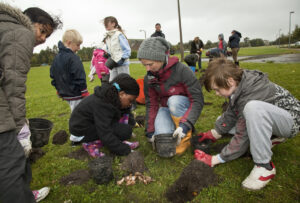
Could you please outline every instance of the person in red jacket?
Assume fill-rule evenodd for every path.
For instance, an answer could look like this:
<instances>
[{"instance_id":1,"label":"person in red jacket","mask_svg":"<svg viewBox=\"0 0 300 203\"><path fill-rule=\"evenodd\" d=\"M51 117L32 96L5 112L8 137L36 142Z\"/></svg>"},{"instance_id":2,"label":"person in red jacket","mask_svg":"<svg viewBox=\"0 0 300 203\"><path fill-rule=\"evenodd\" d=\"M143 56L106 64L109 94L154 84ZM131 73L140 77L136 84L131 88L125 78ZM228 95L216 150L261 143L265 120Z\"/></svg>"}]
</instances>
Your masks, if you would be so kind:
<instances>
[{"instance_id":1,"label":"person in red jacket","mask_svg":"<svg viewBox=\"0 0 300 203\"><path fill-rule=\"evenodd\" d=\"M146 136L150 142L155 142L155 137L162 134L172 136L177 138L176 154L182 154L190 145L191 132L194 128L194 125L200 115L204 104L201 86L195 75L190 68L182 63L180 63L177 57L169 57L169 51L170 47L168 42L163 37L152 37L143 41L139 48L137 57L146 68L147 72L146 76L144 78L144 90L146 102Z\"/></svg>"}]
</instances>

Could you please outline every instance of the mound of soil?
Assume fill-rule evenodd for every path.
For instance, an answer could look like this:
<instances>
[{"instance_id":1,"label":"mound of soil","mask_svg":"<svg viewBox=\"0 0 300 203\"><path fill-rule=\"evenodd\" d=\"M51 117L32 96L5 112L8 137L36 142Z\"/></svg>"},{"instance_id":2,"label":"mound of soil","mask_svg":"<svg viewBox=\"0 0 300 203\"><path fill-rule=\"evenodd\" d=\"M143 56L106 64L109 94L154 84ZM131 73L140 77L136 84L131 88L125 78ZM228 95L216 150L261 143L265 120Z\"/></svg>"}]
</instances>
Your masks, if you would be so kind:
<instances>
[{"instance_id":1,"label":"mound of soil","mask_svg":"<svg viewBox=\"0 0 300 203\"><path fill-rule=\"evenodd\" d=\"M129 174L134 174L137 172L143 173L147 168L146 168L143 155L140 152L136 151L131 153L126 157L124 159L121 165L121 169L125 171Z\"/></svg>"},{"instance_id":2,"label":"mound of soil","mask_svg":"<svg viewBox=\"0 0 300 203\"><path fill-rule=\"evenodd\" d=\"M40 158L45 155L45 152L40 148L32 148L32 152L30 153L29 158L30 163L34 163Z\"/></svg>"},{"instance_id":3,"label":"mound of soil","mask_svg":"<svg viewBox=\"0 0 300 203\"><path fill-rule=\"evenodd\" d=\"M82 148L77 149L79 150L73 151L66 156L69 158L73 158L79 160L87 160L91 159L91 155L90 157L89 154L81 147Z\"/></svg>"},{"instance_id":4,"label":"mound of soil","mask_svg":"<svg viewBox=\"0 0 300 203\"><path fill-rule=\"evenodd\" d=\"M60 130L60 131L56 133L53 137L53 139L52 143L56 145L62 145L66 143L68 138L68 135L66 131L64 130Z\"/></svg>"},{"instance_id":5,"label":"mound of soil","mask_svg":"<svg viewBox=\"0 0 300 203\"><path fill-rule=\"evenodd\" d=\"M228 142L224 142L224 143L215 144L211 146L211 150L214 151L210 154L214 154L212 155L219 153L221 153L222 149L228 144Z\"/></svg>"},{"instance_id":6,"label":"mound of soil","mask_svg":"<svg viewBox=\"0 0 300 203\"><path fill-rule=\"evenodd\" d=\"M63 176L60 180L60 184L67 186L68 185L81 185L85 183L90 179L90 175L88 171L89 170L80 170L73 172L67 176Z\"/></svg>"},{"instance_id":7,"label":"mound of soil","mask_svg":"<svg viewBox=\"0 0 300 203\"><path fill-rule=\"evenodd\" d=\"M112 162L112 158L108 156L103 156L105 157L99 157L89 162L89 172L94 181L98 184L106 184L110 182L114 177L113 175Z\"/></svg>"},{"instance_id":8,"label":"mound of soil","mask_svg":"<svg viewBox=\"0 0 300 203\"><path fill-rule=\"evenodd\" d=\"M198 141L200 137L198 136L192 136L192 139L190 140L192 148L192 153L194 153L194 150L197 149L204 151L206 153L210 154L210 150L212 141L207 139L202 141L201 143Z\"/></svg>"},{"instance_id":9,"label":"mound of soil","mask_svg":"<svg viewBox=\"0 0 300 203\"><path fill-rule=\"evenodd\" d=\"M188 166L184 168L179 178L168 188L166 193L165 195L168 200L175 203L179 203L184 202L191 201L202 189L212 185L216 185L218 182L218 178L216 174L214 173L213 168L210 167L200 161L196 160L193 160Z\"/></svg>"}]
</instances>

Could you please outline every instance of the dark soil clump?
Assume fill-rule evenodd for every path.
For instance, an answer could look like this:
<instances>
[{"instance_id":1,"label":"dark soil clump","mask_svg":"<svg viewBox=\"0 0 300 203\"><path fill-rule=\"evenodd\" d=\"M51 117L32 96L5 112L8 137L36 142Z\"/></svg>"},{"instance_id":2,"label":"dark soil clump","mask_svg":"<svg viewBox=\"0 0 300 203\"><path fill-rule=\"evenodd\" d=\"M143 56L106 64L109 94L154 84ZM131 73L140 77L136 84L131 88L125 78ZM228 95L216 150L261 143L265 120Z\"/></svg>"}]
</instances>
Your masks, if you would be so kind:
<instances>
[{"instance_id":1,"label":"dark soil clump","mask_svg":"<svg viewBox=\"0 0 300 203\"><path fill-rule=\"evenodd\" d=\"M135 120L139 126L140 127L144 127L145 121L145 116L141 115L137 116L136 116Z\"/></svg>"},{"instance_id":2,"label":"dark soil clump","mask_svg":"<svg viewBox=\"0 0 300 203\"><path fill-rule=\"evenodd\" d=\"M136 174L134 173L138 172L142 173L147 169L144 162L144 158L142 154L140 152L136 151L131 153L122 161L121 169L127 172L129 173L127 174Z\"/></svg>"},{"instance_id":3,"label":"dark soil clump","mask_svg":"<svg viewBox=\"0 0 300 203\"><path fill-rule=\"evenodd\" d=\"M211 149L214 153L211 154L221 153L222 149L228 144L228 142L224 142L224 143L215 144L211 146Z\"/></svg>"},{"instance_id":4,"label":"dark soil clump","mask_svg":"<svg viewBox=\"0 0 300 203\"><path fill-rule=\"evenodd\" d=\"M30 163L34 163L43 156L45 155L45 152L40 148L32 148L32 152L30 153L29 158Z\"/></svg>"},{"instance_id":5,"label":"dark soil clump","mask_svg":"<svg viewBox=\"0 0 300 203\"><path fill-rule=\"evenodd\" d=\"M167 191L165 195L166 197L170 202L179 203L190 201L196 196L198 195L198 194L202 189L212 185L216 185L218 182L218 178L216 174L214 173L213 168L210 167L200 161L196 160L193 160L188 166L184 168L180 176L167 190Z\"/></svg>"},{"instance_id":6,"label":"dark soil clump","mask_svg":"<svg viewBox=\"0 0 300 203\"><path fill-rule=\"evenodd\" d=\"M85 183L90 179L90 175L88 171L89 170L80 170L73 172L67 176L63 176L60 180L60 184L65 185L81 185Z\"/></svg>"},{"instance_id":7,"label":"dark soil clump","mask_svg":"<svg viewBox=\"0 0 300 203\"><path fill-rule=\"evenodd\" d=\"M113 175L112 162L112 158L108 156L103 156L105 157L99 157L89 162L89 172L94 181L98 184L106 184L110 182L114 177Z\"/></svg>"},{"instance_id":8,"label":"dark soil clump","mask_svg":"<svg viewBox=\"0 0 300 203\"><path fill-rule=\"evenodd\" d=\"M200 136L193 136L191 140L190 140L193 151L192 149L192 153L194 153L194 150L197 149L198 149L205 152L206 153L210 154L210 146L212 142L212 141L207 139L202 141L201 144L198 140L200 139Z\"/></svg>"},{"instance_id":9,"label":"dark soil clump","mask_svg":"<svg viewBox=\"0 0 300 203\"><path fill-rule=\"evenodd\" d=\"M69 158L73 158L79 160L89 160L91 159L91 155L90 157L89 155L81 146L81 148L75 151L73 151L66 156Z\"/></svg>"},{"instance_id":10,"label":"dark soil clump","mask_svg":"<svg viewBox=\"0 0 300 203\"><path fill-rule=\"evenodd\" d=\"M68 135L66 131L64 130L60 130L60 131L56 133L53 137L53 139L52 143L58 145L62 145L66 143L68 138Z\"/></svg>"}]
</instances>

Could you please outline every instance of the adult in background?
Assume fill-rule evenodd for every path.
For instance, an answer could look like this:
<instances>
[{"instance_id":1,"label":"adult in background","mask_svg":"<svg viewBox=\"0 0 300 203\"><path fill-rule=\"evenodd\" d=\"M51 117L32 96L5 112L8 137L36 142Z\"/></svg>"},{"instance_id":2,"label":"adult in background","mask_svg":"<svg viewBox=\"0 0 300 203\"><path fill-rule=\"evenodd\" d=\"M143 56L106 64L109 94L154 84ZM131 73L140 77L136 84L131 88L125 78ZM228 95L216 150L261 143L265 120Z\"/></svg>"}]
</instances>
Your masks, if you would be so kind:
<instances>
[{"instance_id":1,"label":"adult in background","mask_svg":"<svg viewBox=\"0 0 300 203\"><path fill-rule=\"evenodd\" d=\"M199 71L202 67L201 60L201 57L204 45L202 41L199 37L195 37L191 44L191 48L190 53L193 54L198 54L199 58L198 59L198 65Z\"/></svg>"},{"instance_id":2,"label":"adult in background","mask_svg":"<svg viewBox=\"0 0 300 203\"><path fill-rule=\"evenodd\" d=\"M49 188L45 187L40 190L31 191L30 187L31 175L31 168L29 162L26 158L30 153L31 149L30 134L29 127L26 121L25 101L25 97L27 74L30 68L30 60L32 56L34 47L45 42L45 41L61 23L60 19L53 18L46 12L36 7L26 9L24 12L7 4L0 3L0 97L0 202L5 203L18 203L37 202L46 197L49 192Z\"/></svg>"},{"instance_id":3,"label":"adult in background","mask_svg":"<svg viewBox=\"0 0 300 203\"><path fill-rule=\"evenodd\" d=\"M242 39L242 37L241 33L235 30L234 30L231 32L231 36L229 38L229 47L231 48L232 52L232 56L235 64L239 66L239 62L237 58L238 53L240 48L239 44L240 40L241 37Z\"/></svg>"},{"instance_id":4,"label":"adult in background","mask_svg":"<svg viewBox=\"0 0 300 203\"><path fill-rule=\"evenodd\" d=\"M165 34L163 32L162 34L161 27L160 23L156 23L155 28L155 32L150 36L153 37L160 37L165 38Z\"/></svg>"}]
</instances>

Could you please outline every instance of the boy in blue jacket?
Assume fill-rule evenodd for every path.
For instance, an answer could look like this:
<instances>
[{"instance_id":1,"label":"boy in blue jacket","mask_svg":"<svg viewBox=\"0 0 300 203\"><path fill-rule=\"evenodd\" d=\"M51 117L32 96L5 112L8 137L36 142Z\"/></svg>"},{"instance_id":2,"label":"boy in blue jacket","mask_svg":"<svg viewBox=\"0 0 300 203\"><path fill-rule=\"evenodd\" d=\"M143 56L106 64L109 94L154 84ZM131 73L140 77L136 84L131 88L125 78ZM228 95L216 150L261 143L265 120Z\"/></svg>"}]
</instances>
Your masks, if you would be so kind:
<instances>
[{"instance_id":1,"label":"boy in blue jacket","mask_svg":"<svg viewBox=\"0 0 300 203\"><path fill-rule=\"evenodd\" d=\"M80 102L83 98L89 96L89 93L87 89L86 76L83 65L79 57L75 53L79 50L83 40L81 34L76 30L73 29L65 31L62 41L59 41L58 45L59 51L54 60L50 69L50 76L52 79L51 84L56 88L58 96L69 103L72 112L74 109Z\"/></svg>"}]
</instances>

